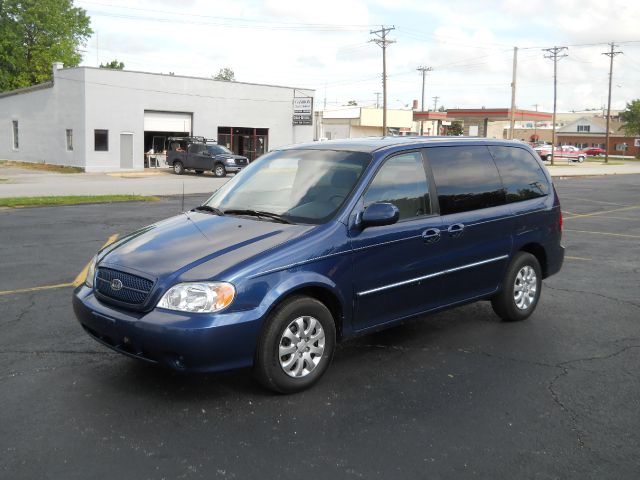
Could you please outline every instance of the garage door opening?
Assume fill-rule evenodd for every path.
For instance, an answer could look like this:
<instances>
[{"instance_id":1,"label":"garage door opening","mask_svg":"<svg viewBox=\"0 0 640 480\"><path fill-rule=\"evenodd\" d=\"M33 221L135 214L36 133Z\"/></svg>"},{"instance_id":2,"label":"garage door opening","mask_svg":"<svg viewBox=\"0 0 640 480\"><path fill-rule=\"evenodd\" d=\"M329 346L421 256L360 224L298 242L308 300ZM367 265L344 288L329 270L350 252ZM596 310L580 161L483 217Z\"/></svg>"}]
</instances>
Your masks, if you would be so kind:
<instances>
[{"instance_id":1,"label":"garage door opening","mask_svg":"<svg viewBox=\"0 0 640 480\"><path fill-rule=\"evenodd\" d=\"M190 136L192 133L192 114L183 112L144 111L144 139L145 167L154 166L160 166L164 164L164 153L168 147L168 138L173 137ZM147 155L152 149L154 155Z\"/></svg>"}]
</instances>

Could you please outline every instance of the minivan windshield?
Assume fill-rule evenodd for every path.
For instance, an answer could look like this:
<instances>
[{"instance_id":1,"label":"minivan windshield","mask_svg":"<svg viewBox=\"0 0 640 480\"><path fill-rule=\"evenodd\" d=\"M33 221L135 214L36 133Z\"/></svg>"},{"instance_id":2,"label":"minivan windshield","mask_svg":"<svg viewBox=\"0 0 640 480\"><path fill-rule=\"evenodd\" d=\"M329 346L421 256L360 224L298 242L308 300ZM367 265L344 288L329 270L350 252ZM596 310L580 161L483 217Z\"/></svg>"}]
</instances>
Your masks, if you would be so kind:
<instances>
[{"instance_id":1,"label":"minivan windshield","mask_svg":"<svg viewBox=\"0 0 640 480\"><path fill-rule=\"evenodd\" d=\"M268 216L255 214L258 212L277 216L288 223L321 224L331 219L343 204L371 160L371 155L366 153L313 149L315 150L292 150L276 151L265 155L253 162L211 196L204 204L230 214L251 214L260 219L268 219Z\"/></svg>"}]
</instances>

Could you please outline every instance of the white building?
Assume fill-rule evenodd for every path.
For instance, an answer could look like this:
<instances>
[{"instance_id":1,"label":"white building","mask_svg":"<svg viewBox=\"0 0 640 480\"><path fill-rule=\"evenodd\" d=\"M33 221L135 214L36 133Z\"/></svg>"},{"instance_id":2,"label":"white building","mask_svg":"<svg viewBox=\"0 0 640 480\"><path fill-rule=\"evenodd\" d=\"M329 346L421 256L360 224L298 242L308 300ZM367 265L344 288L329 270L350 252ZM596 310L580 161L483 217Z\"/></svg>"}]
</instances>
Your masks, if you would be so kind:
<instances>
[{"instance_id":1,"label":"white building","mask_svg":"<svg viewBox=\"0 0 640 480\"><path fill-rule=\"evenodd\" d=\"M316 138L338 139L357 138L371 136L383 136L383 110L377 108L357 106L353 107L334 110L326 110L318 114L316 120L318 122L317 127ZM389 133L399 135L406 135L413 131L414 124L412 110L387 109L387 124Z\"/></svg>"},{"instance_id":2,"label":"white building","mask_svg":"<svg viewBox=\"0 0 640 480\"><path fill-rule=\"evenodd\" d=\"M152 146L156 152L165 147L167 137L190 135L216 139L236 152L252 159L269 150L283 145L313 141L313 129L311 112L294 111L294 97L297 105L312 105L313 90L159 74L81 67L64 69L58 62L53 68L53 80L44 84L0 94L0 158L4 159L83 167L87 172L144 169L146 153ZM303 97L312 101L300 101Z\"/></svg>"}]
</instances>

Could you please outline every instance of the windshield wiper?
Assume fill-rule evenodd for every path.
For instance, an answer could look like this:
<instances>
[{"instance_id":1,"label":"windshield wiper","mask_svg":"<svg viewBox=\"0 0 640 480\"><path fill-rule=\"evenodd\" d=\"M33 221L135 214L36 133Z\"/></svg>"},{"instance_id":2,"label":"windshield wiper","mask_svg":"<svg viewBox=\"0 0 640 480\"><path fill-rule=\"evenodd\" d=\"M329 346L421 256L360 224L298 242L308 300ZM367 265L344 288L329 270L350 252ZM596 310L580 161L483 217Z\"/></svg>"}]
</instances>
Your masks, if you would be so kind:
<instances>
[{"instance_id":1,"label":"windshield wiper","mask_svg":"<svg viewBox=\"0 0 640 480\"><path fill-rule=\"evenodd\" d=\"M228 209L224 211L227 214L233 214L253 216L260 217L268 218L277 222L288 224L294 223L287 219L282 215L277 214L269 212L247 209Z\"/></svg>"},{"instance_id":2,"label":"windshield wiper","mask_svg":"<svg viewBox=\"0 0 640 480\"><path fill-rule=\"evenodd\" d=\"M194 208L193 211L201 211L208 212L212 213L216 215L223 216L225 213L221 210L217 208L209 206L210 205L201 205L199 206Z\"/></svg>"}]
</instances>

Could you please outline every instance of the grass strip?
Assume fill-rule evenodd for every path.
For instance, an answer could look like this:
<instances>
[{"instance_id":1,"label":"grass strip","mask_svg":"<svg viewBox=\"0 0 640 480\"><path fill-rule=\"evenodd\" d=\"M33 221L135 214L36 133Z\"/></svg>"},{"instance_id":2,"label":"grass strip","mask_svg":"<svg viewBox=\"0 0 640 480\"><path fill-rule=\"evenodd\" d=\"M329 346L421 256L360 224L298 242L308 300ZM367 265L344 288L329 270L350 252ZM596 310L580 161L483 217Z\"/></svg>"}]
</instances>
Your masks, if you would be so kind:
<instances>
[{"instance_id":1,"label":"grass strip","mask_svg":"<svg viewBox=\"0 0 640 480\"><path fill-rule=\"evenodd\" d=\"M45 206L78 205L78 204L101 203L125 202L134 201L158 201L160 197L151 196L129 195L102 195L98 196L53 196L31 197L16 197L0 198L0 207L9 207L13 208Z\"/></svg>"},{"instance_id":2,"label":"grass strip","mask_svg":"<svg viewBox=\"0 0 640 480\"><path fill-rule=\"evenodd\" d=\"M78 167L58 165L39 163L24 162L7 160L0 160L0 166L12 167L52 172L57 173L69 174L84 173L84 168Z\"/></svg>"}]
</instances>

